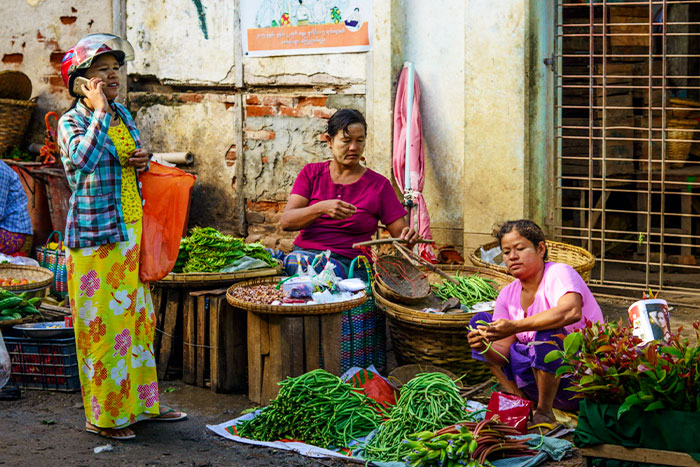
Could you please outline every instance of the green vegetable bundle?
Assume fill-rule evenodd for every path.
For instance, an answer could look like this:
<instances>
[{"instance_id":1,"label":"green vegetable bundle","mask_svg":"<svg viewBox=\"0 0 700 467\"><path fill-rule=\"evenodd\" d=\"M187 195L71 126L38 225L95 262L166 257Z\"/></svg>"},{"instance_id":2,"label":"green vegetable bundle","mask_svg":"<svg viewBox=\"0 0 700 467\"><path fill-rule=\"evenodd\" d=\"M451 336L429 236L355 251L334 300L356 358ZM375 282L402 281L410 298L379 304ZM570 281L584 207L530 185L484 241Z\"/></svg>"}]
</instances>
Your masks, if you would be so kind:
<instances>
[{"instance_id":1,"label":"green vegetable bundle","mask_svg":"<svg viewBox=\"0 0 700 467\"><path fill-rule=\"evenodd\" d=\"M401 461L409 455L411 448L403 442L410 434L423 431L434 431L463 420L469 416L464 410L464 402L455 383L444 373L437 372L419 374L402 387L400 397L396 405L391 409L388 420L383 423L377 433L365 446L365 458L369 460L390 461Z\"/></svg>"},{"instance_id":2,"label":"green vegetable bundle","mask_svg":"<svg viewBox=\"0 0 700 467\"><path fill-rule=\"evenodd\" d=\"M208 227L195 227L191 232L190 236L182 240L178 257L173 272L216 272L245 256L261 260L271 266L275 266L276 262L260 243L247 244L243 239L222 234L214 228Z\"/></svg>"},{"instance_id":3,"label":"green vegetable bundle","mask_svg":"<svg viewBox=\"0 0 700 467\"><path fill-rule=\"evenodd\" d=\"M295 378L289 378L279 383L281 387L278 396L253 419L245 422L238 427L239 436L264 441L273 441L281 439L295 439L320 447L346 447L353 440L365 436L378 427L381 422L381 406L363 392L324 370L317 369Z\"/></svg>"},{"instance_id":4,"label":"green vegetable bundle","mask_svg":"<svg viewBox=\"0 0 700 467\"><path fill-rule=\"evenodd\" d=\"M458 273L455 279L459 282L459 286L450 281L446 280L441 284L431 284L433 291L438 298L445 300L454 297L458 299L462 305L471 306L477 303L494 300L498 297L498 293L493 286L495 282L489 279L485 279L476 274L469 276L462 276Z\"/></svg>"},{"instance_id":5,"label":"green vegetable bundle","mask_svg":"<svg viewBox=\"0 0 700 467\"><path fill-rule=\"evenodd\" d=\"M42 298L37 297L26 300L26 292L17 295L12 292L2 289L0 289L0 321L18 320L33 314L38 314L40 313L36 306L37 303L41 302Z\"/></svg>"}]
</instances>

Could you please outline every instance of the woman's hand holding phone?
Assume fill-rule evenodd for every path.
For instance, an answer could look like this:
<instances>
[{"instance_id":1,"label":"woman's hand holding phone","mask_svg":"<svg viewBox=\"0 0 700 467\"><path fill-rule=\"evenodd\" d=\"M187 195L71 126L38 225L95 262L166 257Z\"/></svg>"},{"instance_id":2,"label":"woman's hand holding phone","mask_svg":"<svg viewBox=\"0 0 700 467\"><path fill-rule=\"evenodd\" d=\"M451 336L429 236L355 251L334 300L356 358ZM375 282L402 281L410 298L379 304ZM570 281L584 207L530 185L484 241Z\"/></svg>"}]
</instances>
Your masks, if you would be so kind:
<instances>
[{"instance_id":1,"label":"woman's hand holding phone","mask_svg":"<svg viewBox=\"0 0 700 467\"><path fill-rule=\"evenodd\" d=\"M146 150L142 148L136 148L129 159L129 163L137 169L135 170L139 173L144 171L148 167L148 163L150 158L150 154Z\"/></svg>"}]
</instances>

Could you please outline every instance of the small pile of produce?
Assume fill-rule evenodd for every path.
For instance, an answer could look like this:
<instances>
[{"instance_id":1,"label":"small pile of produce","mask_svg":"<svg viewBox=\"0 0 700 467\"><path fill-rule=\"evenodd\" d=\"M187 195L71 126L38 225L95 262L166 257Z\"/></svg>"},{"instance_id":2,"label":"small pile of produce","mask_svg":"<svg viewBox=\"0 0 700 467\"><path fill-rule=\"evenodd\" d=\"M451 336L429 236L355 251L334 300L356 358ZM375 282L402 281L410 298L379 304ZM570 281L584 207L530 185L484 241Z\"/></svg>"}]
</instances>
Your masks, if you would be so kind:
<instances>
[{"instance_id":1,"label":"small pile of produce","mask_svg":"<svg viewBox=\"0 0 700 467\"><path fill-rule=\"evenodd\" d=\"M584 398L600 403L620 404L618 417L635 405L647 411L669 409L691 412L700 412L700 322L694 322L695 344L680 336L681 329L672 334L668 342L654 341L644 345L639 337L634 336L632 327L623 325L621 321L617 323L587 323L586 327L565 337L563 351L556 350L549 353L545 359L546 363L562 358L562 365L557 372L557 376L566 375L573 377L571 390L577 393L575 397Z\"/></svg>"},{"instance_id":2,"label":"small pile of produce","mask_svg":"<svg viewBox=\"0 0 700 467\"><path fill-rule=\"evenodd\" d=\"M367 435L378 427L381 422L382 407L362 391L343 381L325 370L317 369L295 378L289 378L279 383L281 387L278 396L254 418L237 426L238 434L243 437L263 441L274 441L282 439L293 439L324 448L348 446L351 441Z\"/></svg>"},{"instance_id":3,"label":"small pile of produce","mask_svg":"<svg viewBox=\"0 0 700 467\"><path fill-rule=\"evenodd\" d=\"M274 302L284 300L285 296L284 292L273 285L261 284L261 285L246 287L235 287L229 292L231 296L243 301L262 304L271 304Z\"/></svg>"},{"instance_id":4,"label":"small pile of produce","mask_svg":"<svg viewBox=\"0 0 700 467\"><path fill-rule=\"evenodd\" d=\"M444 373L436 372L419 374L402 387L399 400L389 413L389 418L381 426L377 433L365 446L365 457L370 460L389 461L401 461L409 455L412 447L402 442L411 434L424 431L434 431L461 421L469 417L464 408L465 403L459 393L459 387Z\"/></svg>"},{"instance_id":5,"label":"small pile of produce","mask_svg":"<svg viewBox=\"0 0 700 467\"><path fill-rule=\"evenodd\" d=\"M18 295L4 289L0 289L0 321L18 320L34 314L38 314L40 313L36 306L36 304L41 302L42 297L37 297L26 300L26 292Z\"/></svg>"},{"instance_id":6,"label":"small pile of produce","mask_svg":"<svg viewBox=\"0 0 700 467\"><path fill-rule=\"evenodd\" d=\"M276 262L260 243L245 243L244 239L222 234L216 229L209 227L196 227L191 230L191 235L181 240L179 255L172 272L217 272L245 256L261 260L270 266L277 266Z\"/></svg>"},{"instance_id":7,"label":"small pile of produce","mask_svg":"<svg viewBox=\"0 0 700 467\"><path fill-rule=\"evenodd\" d=\"M30 284L36 282L33 280L24 279L20 279L12 278L14 279L4 278L0 278L0 287L5 286L13 286Z\"/></svg>"},{"instance_id":8,"label":"small pile of produce","mask_svg":"<svg viewBox=\"0 0 700 467\"><path fill-rule=\"evenodd\" d=\"M528 448L524 441L513 438L521 433L512 426L500 423L494 418L476 423L472 422L465 422L447 427L435 432L427 431L412 434L402 443L411 449L410 453L404 459L409 466L443 466L462 465L479 467L486 464L488 456L495 454L499 457L517 457L534 455L538 452Z\"/></svg>"},{"instance_id":9,"label":"small pile of produce","mask_svg":"<svg viewBox=\"0 0 700 467\"><path fill-rule=\"evenodd\" d=\"M455 278L459 283L459 285L445 279L442 284L431 284L433 291L438 298L445 300L453 297L458 299L462 305L470 307L477 303L494 300L498 297L498 293L493 286L495 282L489 279L485 279L476 274L469 276L462 276L458 273Z\"/></svg>"}]
</instances>

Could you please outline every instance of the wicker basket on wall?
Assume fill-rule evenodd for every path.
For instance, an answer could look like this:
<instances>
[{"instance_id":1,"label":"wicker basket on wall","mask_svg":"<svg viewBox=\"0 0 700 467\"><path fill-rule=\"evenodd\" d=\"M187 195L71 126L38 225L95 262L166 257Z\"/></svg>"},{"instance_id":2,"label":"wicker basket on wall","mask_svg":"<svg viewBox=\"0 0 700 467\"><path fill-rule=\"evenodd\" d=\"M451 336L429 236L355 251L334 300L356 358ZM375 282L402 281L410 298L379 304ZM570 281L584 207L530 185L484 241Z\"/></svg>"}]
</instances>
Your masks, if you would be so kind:
<instances>
[{"instance_id":1,"label":"wicker basket on wall","mask_svg":"<svg viewBox=\"0 0 700 467\"><path fill-rule=\"evenodd\" d=\"M548 253L548 261L568 264L576 270L587 283L590 279L590 273L595 264L595 256L583 248L564 243L547 240L546 242ZM498 241L496 240L476 248L469 256L470 261L476 266L493 270L501 273L508 274L507 267L489 263L481 259L480 249L489 250L499 245Z\"/></svg>"},{"instance_id":2,"label":"wicker basket on wall","mask_svg":"<svg viewBox=\"0 0 700 467\"><path fill-rule=\"evenodd\" d=\"M33 112L37 105L36 101L30 100L4 99L0 98L0 156L13 147L20 146Z\"/></svg>"},{"instance_id":3,"label":"wicker basket on wall","mask_svg":"<svg viewBox=\"0 0 700 467\"><path fill-rule=\"evenodd\" d=\"M467 337L468 332L467 327L474 313L434 314L420 311L422 305L409 306L393 301L380 293L375 282L374 293L377 306L387 314L392 343L399 365L412 364L425 364L436 365L460 376L464 375L463 383L469 385L478 383L490 378L491 374L487 366L482 362L473 359ZM515 279L511 276L483 268L459 265L447 272L451 274L471 275L478 273L481 277L495 281L495 287L498 291ZM430 282L441 282L442 278L434 274L429 274Z\"/></svg>"},{"instance_id":4,"label":"wicker basket on wall","mask_svg":"<svg viewBox=\"0 0 700 467\"><path fill-rule=\"evenodd\" d=\"M678 168L682 167L688 158L693 141L694 135L694 131L687 131L696 129L699 122L695 119L669 119L667 123L666 138L666 159L673 162L669 165L673 168Z\"/></svg>"}]
</instances>

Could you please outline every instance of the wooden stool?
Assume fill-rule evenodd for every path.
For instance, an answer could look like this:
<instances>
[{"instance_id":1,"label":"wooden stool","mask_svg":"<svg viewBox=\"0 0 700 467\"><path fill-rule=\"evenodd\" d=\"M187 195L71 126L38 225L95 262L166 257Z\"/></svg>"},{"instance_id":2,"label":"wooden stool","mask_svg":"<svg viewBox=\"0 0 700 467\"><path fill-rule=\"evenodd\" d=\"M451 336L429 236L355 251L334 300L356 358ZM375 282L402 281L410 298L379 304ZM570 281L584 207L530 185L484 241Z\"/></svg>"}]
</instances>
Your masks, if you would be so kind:
<instances>
[{"instance_id":1,"label":"wooden stool","mask_svg":"<svg viewBox=\"0 0 700 467\"><path fill-rule=\"evenodd\" d=\"M650 449L646 448L630 448L617 445L602 444L594 446L580 449L587 466L592 466L592 458L601 458L621 460L643 463L648 463L672 466L700 466L689 454L680 452Z\"/></svg>"},{"instance_id":2,"label":"wooden stool","mask_svg":"<svg viewBox=\"0 0 700 467\"><path fill-rule=\"evenodd\" d=\"M226 300L225 289L191 291L183 309L183 382L206 388L208 382L212 392L231 392L235 390L244 390L246 382L246 312L231 307Z\"/></svg>"},{"instance_id":3,"label":"wooden stool","mask_svg":"<svg viewBox=\"0 0 700 467\"><path fill-rule=\"evenodd\" d=\"M281 316L273 314L261 314L248 311L248 368L249 400L264 406L277 396L279 389L278 383L288 377L295 377L315 369L322 368L339 377L341 369L341 312L310 316Z\"/></svg>"}]
</instances>

